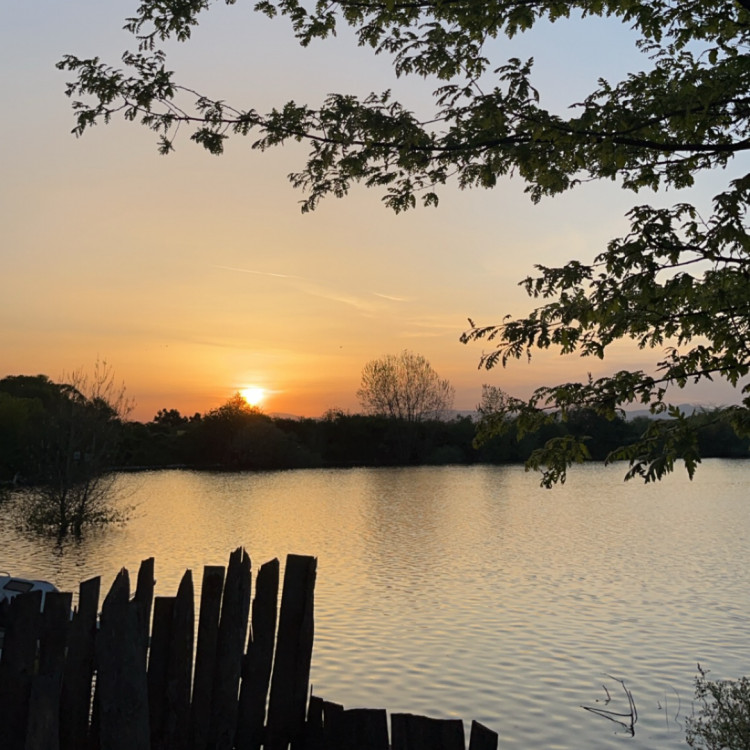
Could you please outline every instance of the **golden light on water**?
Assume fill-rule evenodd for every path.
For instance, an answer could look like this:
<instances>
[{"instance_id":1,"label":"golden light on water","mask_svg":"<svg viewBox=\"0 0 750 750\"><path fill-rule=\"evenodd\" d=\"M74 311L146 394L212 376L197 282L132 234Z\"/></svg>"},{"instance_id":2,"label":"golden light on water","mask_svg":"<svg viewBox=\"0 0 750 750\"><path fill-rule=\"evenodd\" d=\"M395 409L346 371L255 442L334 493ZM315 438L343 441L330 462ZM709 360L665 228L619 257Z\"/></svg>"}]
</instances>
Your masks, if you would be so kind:
<instances>
[{"instance_id":1,"label":"golden light on water","mask_svg":"<svg viewBox=\"0 0 750 750\"><path fill-rule=\"evenodd\" d=\"M263 388L255 386L250 386L240 390L240 394L247 403L252 406L258 406L262 403L266 396L266 392Z\"/></svg>"}]
</instances>

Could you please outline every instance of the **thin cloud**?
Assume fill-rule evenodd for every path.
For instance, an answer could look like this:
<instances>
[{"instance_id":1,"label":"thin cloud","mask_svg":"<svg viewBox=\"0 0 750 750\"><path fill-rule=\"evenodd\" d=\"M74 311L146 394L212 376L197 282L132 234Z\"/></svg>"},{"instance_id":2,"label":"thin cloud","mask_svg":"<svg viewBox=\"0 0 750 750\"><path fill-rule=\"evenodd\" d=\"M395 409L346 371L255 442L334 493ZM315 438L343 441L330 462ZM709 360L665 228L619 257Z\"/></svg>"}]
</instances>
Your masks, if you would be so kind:
<instances>
[{"instance_id":1,"label":"thin cloud","mask_svg":"<svg viewBox=\"0 0 750 750\"><path fill-rule=\"evenodd\" d=\"M401 297L392 295L385 294L377 292L372 292L373 295L390 301L399 302L409 302L414 301L414 298Z\"/></svg>"},{"instance_id":2,"label":"thin cloud","mask_svg":"<svg viewBox=\"0 0 750 750\"><path fill-rule=\"evenodd\" d=\"M413 318L409 320L410 325L423 331L433 331L437 334L443 332L461 331L465 330L466 325L458 321L452 317L443 319L437 318Z\"/></svg>"},{"instance_id":3,"label":"thin cloud","mask_svg":"<svg viewBox=\"0 0 750 750\"><path fill-rule=\"evenodd\" d=\"M436 338L440 338L445 335L445 331L404 331L399 335L403 338L415 339Z\"/></svg>"},{"instance_id":4,"label":"thin cloud","mask_svg":"<svg viewBox=\"0 0 750 750\"><path fill-rule=\"evenodd\" d=\"M212 267L233 272L291 280L299 291L309 295L346 305L354 308L364 315L370 317L377 312L377 308L371 301L361 297L338 291L320 282L302 276L278 273L214 264ZM371 291L372 295L388 301L397 302L407 302L407 299Z\"/></svg>"},{"instance_id":5,"label":"thin cloud","mask_svg":"<svg viewBox=\"0 0 750 750\"><path fill-rule=\"evenodd\" d=\"M240 268L221 265L213 265L212 267L225 270L249 274L255 275L275 277L277 278L300 279L304 278L296 275L294 275L277 273Z\"/></svg>"}]
</instances>

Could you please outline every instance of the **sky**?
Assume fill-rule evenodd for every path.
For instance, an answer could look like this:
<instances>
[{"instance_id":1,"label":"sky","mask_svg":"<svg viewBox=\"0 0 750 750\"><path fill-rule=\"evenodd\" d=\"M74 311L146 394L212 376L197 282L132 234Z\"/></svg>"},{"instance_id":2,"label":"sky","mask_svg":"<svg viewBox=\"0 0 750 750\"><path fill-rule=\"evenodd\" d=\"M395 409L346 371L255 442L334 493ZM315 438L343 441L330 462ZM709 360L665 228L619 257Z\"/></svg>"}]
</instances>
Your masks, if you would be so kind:
<instances>
[{"instance_id":1,"label":"sky","mask_svg":"<svg viewBox=\"0 0 750 750\"><path fill-rule=\"evenodd\" d=\"M484 325L530 311L532 304L518 284L537 264L561 264L573 258L590 261L608 240L626 233L625 211L637 203L681 201L681 194L635 196L611 184L591 184L533 206L518 179L508 178L491 191L443 188L439 207L395 215L382 205L378 192L356 186L344 200L327 199L311 214L300 213L301 195L285 177L304 164L305 150L297 144L263 153L250 150L250 139L230 139L223 157L212 156L185 138L177 139L174 155L158 156L155 135L138 125L117 121L73 137L74 118L63 88L71 75L55 70L55 63L66 53L118 63L122 52L135 45L121 26L137 7L135 0L8 0L0 5L0 260L0 376L44 373L54 380L106 360L135 403L133 418L149 421L161 407L202 414L249 386L265 389L264 411L316 417L333 408L356 412L361 369L370 359L407 349L420 353L456 388L455 409L475 409L485 382L522 396L539 386L605 374L626 367L650 368L660 354L618 345L603 362L545 353L488 372L477 368L483 347L458 342L470 319ZM243 3L211 8L187 45L169 45L169 66L179 72L178 80L212 96L264 111L290 100L315 105L329 92L364 94L389 88L417 111L428 111L430 81L394 80L388 60L358 47L349 33L300 49L285 19L268 20ZM543 28L516 42L493 42L499 65L511 55L535 56L542 101L558 108L581 99L601 76L614 80L639 64L631 35L617 23L595 20ZM736 401L735 393L719 386L680 394L675 400L720 404ZM706 201L725 185L726 175L707 175L690 197Z\"/></svg>"}]
</instances>

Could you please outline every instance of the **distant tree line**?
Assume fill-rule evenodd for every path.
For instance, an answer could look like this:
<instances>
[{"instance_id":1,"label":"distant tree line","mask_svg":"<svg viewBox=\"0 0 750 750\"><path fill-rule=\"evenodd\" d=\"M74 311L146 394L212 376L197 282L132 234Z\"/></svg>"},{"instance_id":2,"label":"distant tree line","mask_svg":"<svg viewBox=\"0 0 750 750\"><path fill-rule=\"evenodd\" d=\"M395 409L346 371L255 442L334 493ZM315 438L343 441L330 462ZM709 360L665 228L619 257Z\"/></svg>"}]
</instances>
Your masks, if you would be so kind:
<instances>
[{"instance_id":1,"label":"distant tree line","mask_svg":"<svg viewBox=\"0 0 750 750\"><path fill-rule=\"evenodd\" d=\"M238 393L217 409L187 417L175 409L162 408L149 423L129 420L70 386L53 383L45 376L13 376L0 380L0 480L7 485L76 484L88 465L96 474L108 469L181 467L228 470L271 470L292 468L501 463L521 463L551 439L571 435L585 437L591 460L604 460L613 448L634 442L643 434L648 417L607 419L588 409L571 410L565 421L557 421L520 438L514 429L492 435L477 444L477 420L470 416L415 421L379 415L351 414L332 409L319 419L274 418L247 404ZM699 428L699 454L704 457L750 457L750 440L737 436L723 410L701 411L689 417Z\"/></svg>"}]
</instances>

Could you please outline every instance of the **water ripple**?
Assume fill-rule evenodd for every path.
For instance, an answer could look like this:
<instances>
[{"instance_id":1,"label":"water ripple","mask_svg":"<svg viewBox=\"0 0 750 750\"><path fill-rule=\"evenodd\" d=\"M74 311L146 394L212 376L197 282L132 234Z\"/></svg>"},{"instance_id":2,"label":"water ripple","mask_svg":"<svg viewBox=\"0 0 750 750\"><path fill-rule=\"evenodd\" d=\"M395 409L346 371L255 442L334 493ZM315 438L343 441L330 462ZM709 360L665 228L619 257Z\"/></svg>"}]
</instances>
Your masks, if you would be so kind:
<instances>
[{"instance_id":1,"label":"water ripple","mask_svg":"<svg viewBox=\"0 0 750 750\"><path fill-rule=\"evenodd\" d=\"M103 574L106 586L123 564L134 571L142 558L156 555L157 594L173 594L184 569L225 563L230 549L243 544L255 564L293 552L319 557L313 683L318 694L350 706L369 706L481 721L500 733L500 747L593 750L623 747L684 748L684 719L690 710L697 661L718 678L750 673L747 602L750 594L750 507L745 496L750 476L749 462L706 461L692 484L679 474L654 487L623 483L621 467L584 466L572 472L566 486L548 492L537 488L537 478L519 468L463 467L229 474L176 471L120 476L117 482L123 503L138 503L138 513L128 526L92 535L81 544L55 549L0 525L0 568L50 579L69 589L90 575ZM613 704L626 705L620 678L634 694L640 717L634 739L617 726L581 709L611 696Z\"/></svg>"}]
</instances>

